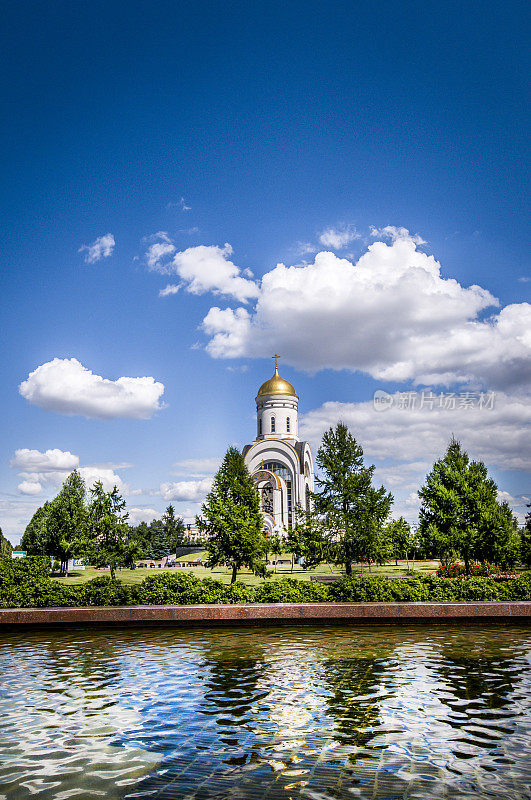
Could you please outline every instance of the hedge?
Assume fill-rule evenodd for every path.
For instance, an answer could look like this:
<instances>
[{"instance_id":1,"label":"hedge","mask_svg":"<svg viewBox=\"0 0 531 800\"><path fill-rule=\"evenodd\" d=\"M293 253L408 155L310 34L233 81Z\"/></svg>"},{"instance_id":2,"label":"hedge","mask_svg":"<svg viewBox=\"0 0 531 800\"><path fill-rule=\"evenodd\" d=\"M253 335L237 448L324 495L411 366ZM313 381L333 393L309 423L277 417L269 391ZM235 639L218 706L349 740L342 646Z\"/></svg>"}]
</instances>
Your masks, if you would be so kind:
<instances>
[{"instance_id":1,"label":"hedge","mask_svg":"<svg viewBox=\"0 0 531 800\"><path fill-rule=\"evenodd\" d=\"M444 602L493 600L498 601L531 600L531 576L525 575L501 582L491 577L448 578L420 575L390 580L379 576L356 576L346 577L330 585L287 578L264 581L253 588L240 582L230 585L209 578L201 579L190 573L178 572L149 575L138 585L130 586L106 576L101 576L80 585L69 585L49 578L50 562L46 557L28 557L20 560L0 559L0 607L44 607L142 605L179 605L202 604L331 602Z\"/></svg>"}]
</instances>

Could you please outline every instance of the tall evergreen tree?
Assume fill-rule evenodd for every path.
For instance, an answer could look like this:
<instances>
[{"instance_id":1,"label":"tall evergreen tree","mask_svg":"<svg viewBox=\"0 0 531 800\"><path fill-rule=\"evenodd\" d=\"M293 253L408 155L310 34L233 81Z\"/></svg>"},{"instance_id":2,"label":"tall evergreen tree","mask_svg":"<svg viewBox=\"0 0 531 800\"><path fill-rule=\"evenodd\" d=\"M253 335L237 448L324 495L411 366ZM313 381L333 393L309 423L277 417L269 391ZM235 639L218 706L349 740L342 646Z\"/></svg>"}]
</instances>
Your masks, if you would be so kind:
<instances>
[{"instance_id":1,"label":"tall evergreen tree","mask_svg":"<svg viewBox=\"0 0 531 800\"><path fill-rule=\"evenodd\" d=\"M61 563L61 573L66 575L68 571L68 559L80 555L86 533L87 513L85 502L85 484L79 473L75 469L66 479L60 491L51 503L46 518L47 553L56 557Z\"/></svg>"},{"instance_id":2,"label":"tall evergreen tree","mask_svg":"<svg viewBox=\"0 0 531 800\"><path fill-rule=\"evenodd\" d=\"M486 465L482 462L471 460L458 441L452 438L444 457L436 461L423 486L419 491L421 502L419 517L419 532L429 547L433 547L441 559L446 560L453 552L463 558L468 575L472 559L491 560L499 564L508 563L516 557L515 532L512 513L507 504L500 504L497 499L497 487L495 482L488 477Z\"/></svg>"},{"instance_id":3,"label":"tall evergreen tree","mask_svg":"<svg viewBox=\"0 0 531 800\"><path fill-rule=\"evenodd\" d=\"M375 466L365 467L363 463L363 451L344 423L339 422L335 429L331 428L323 435L322 444L317 453L317 463L320 469L320 475L317 479L319 490L314 494L315 512L323 516L334 543L335 561L345 565L346 575L352 574L352 563L363 559L374 560L378 557L378 542L382 527L389 514L393 499L383 486L377 489L371 485Z\"/></svg>"},{"instance_id":4,"label":"tall evergreen tree","mask_svg":"<svg viewBox=\"0 0 531 800\"><path fill-rule=\"evenodd\" d=\"M238 570L245 566L256 574L265 575L265 560L266 544L263 532L264 523L257 490L245 464L243 456L237 448L231 446L227 451L221 466L214 479L213 485L202 507L202 516L197 518L197 526L207 537L206 548L208 552L208 567L227 563L232 569L232 584L236 581Z\"/></svg>"},{"instance_id":5,"label":"tall evergreen tree","mask_svg":"<svg viewBox=\"0 0 531 800\"><path fill-rule=\"evenodd\" d=\"M183 542L185 534L185 526L182 517L176 516L173 506L170 504L166 509L166 510L162 517L162 524L164 529L165 535L170 547L170 552L175 552L176 548Z\"/></svg>"},{"instance_id":6,"label":"tall evergreen tree","mask_svg":"<svg viewBox=\"0 0 531 800\"><path fill-rule=\"evenodd\" d=\"M102 483L98 480L91 490L91 500L88 516L88 534L85 549L86 555L95 566L103 567L108 566L111 574L111 578L115 579L116 567L131 566L139 550L139 546L135 537L131 535L130 529L126 522L129 514L125 510L125 502L120 495L116 486L109 492L104 491Z\"/></svg>"}]
</instances>

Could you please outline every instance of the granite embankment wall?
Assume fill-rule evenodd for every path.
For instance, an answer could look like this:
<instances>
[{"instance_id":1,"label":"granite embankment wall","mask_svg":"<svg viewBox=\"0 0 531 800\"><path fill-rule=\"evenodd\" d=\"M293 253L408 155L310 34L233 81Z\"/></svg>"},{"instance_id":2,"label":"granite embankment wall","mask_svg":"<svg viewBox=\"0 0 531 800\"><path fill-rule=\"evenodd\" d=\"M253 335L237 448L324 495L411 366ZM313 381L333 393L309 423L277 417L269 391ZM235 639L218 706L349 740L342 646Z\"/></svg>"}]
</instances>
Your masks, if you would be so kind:
<instances>
[{"instance_id":1,"label":"granite embankment wall","mask_svg":"<svg viewBox=\"0 0 531 800\"><path fill-rule=\"evenodd\" d=\"M43 626L91 625L168 624L177 626L194 625L237 625L241 624L272 625L284 624L373 623L386 624L424 622L454 622L459 619L468 621L519 622L531 621L531 601L513 602L460 602L437 603L424 602L412 603L290 603L231 605L200 605L166 606L162 605L111 607L0 609L0 626L24 625Z\"/></svg>"}]
</instances>

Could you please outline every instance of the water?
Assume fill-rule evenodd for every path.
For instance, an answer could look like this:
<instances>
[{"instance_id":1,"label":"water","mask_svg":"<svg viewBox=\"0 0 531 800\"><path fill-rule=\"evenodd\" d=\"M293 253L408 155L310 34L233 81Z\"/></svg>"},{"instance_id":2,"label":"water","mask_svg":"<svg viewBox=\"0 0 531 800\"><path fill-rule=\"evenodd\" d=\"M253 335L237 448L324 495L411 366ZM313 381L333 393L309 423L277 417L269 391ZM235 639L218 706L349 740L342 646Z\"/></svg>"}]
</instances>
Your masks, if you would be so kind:
<instances>
[{"instance_id":1,"label":"water","mask_svg":"<svg viewBox=\"0 0 531 800\"><path fill-rule=\"evenodd\" d=\"M461 623L455 626L369 627L302 627L176 630L163 628L19 631L0 634L0 800L91 798L263 798L267 800L346 798L479 798L530 799L531 627L468 626Z\"/></svg>"}]
</instances>

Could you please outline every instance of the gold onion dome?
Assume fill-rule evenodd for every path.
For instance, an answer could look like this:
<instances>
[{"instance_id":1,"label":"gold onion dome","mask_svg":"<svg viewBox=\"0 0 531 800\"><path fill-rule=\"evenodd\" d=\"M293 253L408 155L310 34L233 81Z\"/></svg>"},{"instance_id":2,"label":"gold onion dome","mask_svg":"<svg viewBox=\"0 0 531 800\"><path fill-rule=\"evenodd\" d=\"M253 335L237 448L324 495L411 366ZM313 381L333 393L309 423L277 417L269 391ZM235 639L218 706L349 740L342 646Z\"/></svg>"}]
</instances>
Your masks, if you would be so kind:
<instances>
[{"instance_id":1,"label":"gold onion dome","mask_svg":"<svg viewBox=\"0 0 531 800\"><path fill-rule=\"evenodd\" d=\"M258 397L266 395L272 395L277 394L290 395L298 398L298 397L292 384L282 378L279 374L277 365L275 363L275 372L274 376L262 384L258 392Z\"/></svg>"}]
</instances>

